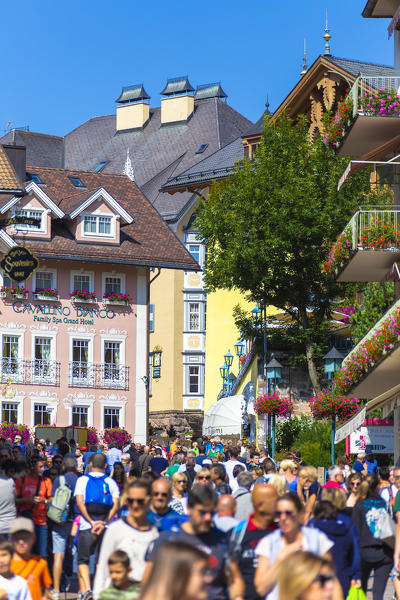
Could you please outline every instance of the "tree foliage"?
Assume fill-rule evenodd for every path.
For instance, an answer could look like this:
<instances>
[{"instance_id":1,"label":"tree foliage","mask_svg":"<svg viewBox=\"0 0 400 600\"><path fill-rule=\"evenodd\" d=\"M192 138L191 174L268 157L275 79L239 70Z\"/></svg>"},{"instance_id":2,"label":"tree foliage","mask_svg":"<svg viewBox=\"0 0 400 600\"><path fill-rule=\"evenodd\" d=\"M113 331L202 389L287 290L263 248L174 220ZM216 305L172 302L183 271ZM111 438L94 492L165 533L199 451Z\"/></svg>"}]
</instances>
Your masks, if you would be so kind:
<instances>
[{"instance_id":1,"label":"tree foliage","mask_svg":"<svg viewBox=\"0 0 400 600\"><path fill-rule=\"evenodd\" d=\"M361 340L364 336L375 324L379 320L394 301L394 282L387 282L383 284L376 282L368 282L363 293L362 305L355 305L355 314L350 317L349 322L352 334L357 342Z\"/></svg>"},{"instance_id":2,"label":"tree foliage","mask_svg":"<svg viewBox=\"0 0 400 600\"><path fill-rule=\"evenodd\" d=\"M208 249L205 271L205 282L208 290L237 288L245 294L249 300L263 306L273 306L287 314L288 320L284 333L286 342L299 346L306 360L314 389L319 389L315 358L327 342L327 323L331 310L331 300L338 295L338 287L333 279L322 272L321 265L328 253L330 246L353 213L368 188L368 174L363 172L351 177L338 192L337 183L347 163L347 159L339 158L319 140L310 145L306 118L299 117L296 125L285 115L275 126L266 121L260 145L253 162L244 161L238 165L232 178L212 186L208 197L198 212L196 226Z\"/></svg>"}]
</instances>

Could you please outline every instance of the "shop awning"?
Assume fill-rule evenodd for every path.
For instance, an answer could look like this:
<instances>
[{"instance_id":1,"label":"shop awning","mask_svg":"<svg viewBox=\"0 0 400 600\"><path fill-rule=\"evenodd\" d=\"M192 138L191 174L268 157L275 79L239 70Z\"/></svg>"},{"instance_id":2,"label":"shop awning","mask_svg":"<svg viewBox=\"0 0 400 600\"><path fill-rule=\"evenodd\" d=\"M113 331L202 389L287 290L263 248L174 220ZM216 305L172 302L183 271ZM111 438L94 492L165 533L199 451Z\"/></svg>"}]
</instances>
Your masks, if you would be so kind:
<instances>
[{"instance_id":1,"label":"shop awning","mask_svg":"<svg viewBox=\"0 0 400 600\"><path fill-rule=\"evenodd\" d=\"M371 400L355 415L343 425L336 430L335 439L335 444L343 440L349 435L360 427L369 413L378 408L383 408L383 418L386 418L389 413L395 408L400 405L400 382L399 384L382 394Z\"/></svg>"},{"instance_id":2,"label":"shop awning","mask_svg":"<svg viewBox=\"0 0 400 600\"><path fill-rule=\"evenodd\" d=\"M204 416L203 427L203 435L211 436L218 435L241 435L242 419L242 407L244 403L244 397L240 395L222 398L211 406Z\"/></svg>"}]
</instances>

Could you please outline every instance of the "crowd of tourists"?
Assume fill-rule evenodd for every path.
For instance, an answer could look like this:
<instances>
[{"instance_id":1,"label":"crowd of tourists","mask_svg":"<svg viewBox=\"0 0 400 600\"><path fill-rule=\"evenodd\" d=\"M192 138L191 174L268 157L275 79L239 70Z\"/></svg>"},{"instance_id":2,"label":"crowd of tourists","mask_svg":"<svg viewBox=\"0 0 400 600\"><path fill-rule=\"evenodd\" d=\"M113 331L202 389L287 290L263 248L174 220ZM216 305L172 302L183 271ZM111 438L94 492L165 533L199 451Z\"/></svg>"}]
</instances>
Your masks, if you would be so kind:
<instances>
[{"instance_id":1,"label":"crowd of tourists","mask_svg":"<svg viewBox=\"0 0 400 600\"><path fill-rule=\"evenodd\" d=\"M74 440L59 439L54 445L48 440L24 443L18 435L14 440L0 439L0 600L59 600L65 591L75 592L84 600L261 600L344 600L352 588L366 590L372 581L372 600L383 600L389 577L393 580L395 592L400 600L400 536L396 534L396 517L400 512L400 468L379 467L373 456L360 454L352 465L344 455L326 472L305 464L299 451L294 450L278 463L265 451L243 443L203 437L189 444L178 439L165 447L155 441L146 446L136 443L124 448L111 444L109 448L88 444L79 448Z\"/></svg>"}]
</instances>

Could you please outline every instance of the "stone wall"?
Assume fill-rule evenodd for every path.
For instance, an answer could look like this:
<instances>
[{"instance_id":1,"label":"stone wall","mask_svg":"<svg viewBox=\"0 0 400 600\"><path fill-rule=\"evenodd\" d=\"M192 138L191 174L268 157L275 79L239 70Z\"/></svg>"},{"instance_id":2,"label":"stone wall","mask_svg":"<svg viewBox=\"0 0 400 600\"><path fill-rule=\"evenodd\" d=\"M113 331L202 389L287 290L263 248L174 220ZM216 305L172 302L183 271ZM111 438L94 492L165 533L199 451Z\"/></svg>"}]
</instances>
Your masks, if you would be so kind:
<instances>
[{"instance_id":1,"label":"stone wall","mask_svg":"<svg viewBox=\"0 0 400 600\"><path fill-rule=\"evenodd\" d=\"M203 411L176 411L170 410L168 411L153 411L149 413L149 423L155 428L160 428L164 431L172 425L174 428L178 437L184 435L188 430L193 431L194 436L197 437L201 436L202 432L202 427L204 415Z\"/></svg>"}]
</instances>

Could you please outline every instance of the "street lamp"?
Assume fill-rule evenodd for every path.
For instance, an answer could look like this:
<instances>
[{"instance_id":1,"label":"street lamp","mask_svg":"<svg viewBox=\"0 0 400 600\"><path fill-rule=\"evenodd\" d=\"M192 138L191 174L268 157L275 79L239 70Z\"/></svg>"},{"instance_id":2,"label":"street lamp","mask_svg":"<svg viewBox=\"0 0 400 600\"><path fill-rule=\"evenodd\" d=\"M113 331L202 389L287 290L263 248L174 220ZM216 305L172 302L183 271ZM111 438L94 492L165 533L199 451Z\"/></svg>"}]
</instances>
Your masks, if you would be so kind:
<instances>
[{"instance_id":1,"label":"street lamp","mask_svg":"<svg viewBox=\"0 0 400 600\"><path fill-rule=\"evenodd\" d=\"M332 380L335 372L340 369L344 356L333 346L323 358L324 362L324 372L329 382Z\"/></svg>"},{"instance_id":2,"label":"street lamp","mask_svg":"<svg viewBox=\"0 0 400 600\"><path fill-rule=\"evenodd\" d=\"M234 358L232 354L229 349L228 351L224 356L225 364L228 368L229 370L232 365L233 359Z\"/></svg>"},{"instance_id":3,"label":"street lamp","mask_svg":"<svg viewBox=\"0 0 400 600\"><path fill-rule=\"evenodd\" d=\"M272 354L272 358L266 366L267 376L268 383L273 383L273 390L279 384L282 377L282 371L283 367Z\"/></svg>"},{"instance_id":4,"label":"street lamp","mask_svg":"<svg viewBox=\"0 0 400 600\"><path fill-rule=\"evenodd\" d=\"M251 310L251 312L253 324L258 324L260 321L262 312L260 308L256 307Z\"/></svg>"},{"instance_id":5,"label":"street lamp","mask_svg":"<svg viewBox=\"0 0 400 600\"><path fill-rule=\"evenodd\" d=\"M222 388L224 392L227 388L226 381L227 381L228 373L229 369L228 368L224 363L220 368L220 374L223 381L223 385Z\"/></svg>"},{"instance_id":6,"label":"street lamp","mask_svg":"<svg viewBox=\"0 0 400 600\"><path fill-rule=\"evenodd\" d=\"M240 341L238 341L235 345L234 343L235 351L235 352L238 358L238 372L240 372L241 364L240 359L244 352L245 345L244 342Z\"/></svg>"},{"instance_id":7,"label":"street lamp","mask_svg":"<svg viewBox=\"0 0 400 600\"><path fill-rule=\"evenodd\" d=\"M341 366L344 356L333 346L323 358L324 362L324 372L328 380L328 381L332 382L335 372L339 370ZM335 463L335 439L336 421L336 417L334 414L331 419L331 462L333 466ZM333 383L331 383L331 392L333 395Z\"/></svg>"}]
</instances>

